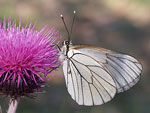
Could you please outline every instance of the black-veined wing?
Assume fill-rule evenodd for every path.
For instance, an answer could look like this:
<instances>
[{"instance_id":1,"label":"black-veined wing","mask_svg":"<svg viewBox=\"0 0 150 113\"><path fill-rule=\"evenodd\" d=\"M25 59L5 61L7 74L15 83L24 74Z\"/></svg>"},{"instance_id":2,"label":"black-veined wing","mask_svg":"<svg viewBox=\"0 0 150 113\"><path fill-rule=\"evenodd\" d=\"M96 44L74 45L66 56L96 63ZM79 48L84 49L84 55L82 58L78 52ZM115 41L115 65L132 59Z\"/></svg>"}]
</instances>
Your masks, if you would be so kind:
<instances>
[{"instance_id":1,"label":"black-veined wing","mask_svg":"<svg viewBox=\"0 0 150 113\"><path fill-rule=\"evenodd\" d=\"M142 70L142 65L134 58L128 55L122 54L117 53L106 49L100 48L89 46L75 46L74 49L76 49L81 52L92 57L98 61L99 62L104 64L104 68L109 72L110 76L114 79L116 84L118 94L119 93L125 91L129 89L137 83L140 78L140 74Z\"/></svg>"},{"instance_id":2,"label":"black-veined wing","mask_svg":"<svg viewBox=\"0 0 150 113\"><path fill-rule=\"evenodd\" d=\"M97 57L92 57L92 55L87 54L83 52L77 50L71 49L68 53L68 60L65 60L63 64L63 69L65 77L66 85L69 93L74 100L80 105L85 105L89 106L94 105L100 105L105 103L109 101L113 98L116 93L116 86L115 82L110 74L105 68L103 64L105 61L104 58L105 60L104 56L99 54L99 57L101 57L101 62L98 61L98 59L94 59Z\"/></svg>"}]
</instances>

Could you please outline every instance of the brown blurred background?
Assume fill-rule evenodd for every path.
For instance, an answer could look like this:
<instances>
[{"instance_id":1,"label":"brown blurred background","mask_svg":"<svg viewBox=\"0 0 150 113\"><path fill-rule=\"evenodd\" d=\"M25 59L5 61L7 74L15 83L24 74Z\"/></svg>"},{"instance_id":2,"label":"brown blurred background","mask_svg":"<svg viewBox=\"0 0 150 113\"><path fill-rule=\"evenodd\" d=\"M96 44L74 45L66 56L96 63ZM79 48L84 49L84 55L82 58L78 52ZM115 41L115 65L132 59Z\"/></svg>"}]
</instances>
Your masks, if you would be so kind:
<instances>
[{"instance_id":1,"label":"brown blurred background","mask_svg":"<svg viewBox=\"0 0 150 113\"><path fill-rule=\"evenodd\" d=\"M116 95L112 101L101 106L86 107L77 105L71 98L67 91L65 85L64 78L60 77L53 77L51 81L49 81L49 87L45 88L46 93L38 94L36 99L25 98L20 101L18 106L17 113L150 113L150 52L150 0L0 0L0 20L2 20L4 16L18 19L20 16L24 25L31 18L38 23L37 24L36 29L40 29L46 24L54 26L59 32L60 36L63 37L62 41L67 38L67 34L64 28L64 26L60 18L60 14L64 15L67 25L71 25L73 14L73 10L76 10L77 12L76 18L73 30L72 40L73 44L81 44L92 45L109 49L116 51L122 52L134 56L141 61L144 69L142 73L140 82L128 91ZM8 99L0 97L0 103L4 113L8 106ZM56 74L60 74L58 75L63 75L61 67Z\"/></svg>"}]
</instances>

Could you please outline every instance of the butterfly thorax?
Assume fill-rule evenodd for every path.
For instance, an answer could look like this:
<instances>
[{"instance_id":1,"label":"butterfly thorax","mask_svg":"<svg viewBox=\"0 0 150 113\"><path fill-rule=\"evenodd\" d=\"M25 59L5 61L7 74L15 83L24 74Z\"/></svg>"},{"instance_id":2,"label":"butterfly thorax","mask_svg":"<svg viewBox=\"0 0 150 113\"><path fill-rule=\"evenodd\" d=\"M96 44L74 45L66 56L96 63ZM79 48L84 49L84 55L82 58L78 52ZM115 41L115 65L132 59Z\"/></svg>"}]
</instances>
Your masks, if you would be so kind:
<instances>
[{"instance_id":1,"label":"butterfly thorax","mask_svg":"<svg viewBox=\"0 0 150 113\"><path fill-rule=\"evenodd\" d=\"M69 40L65 41L64 40L63 45L60 52L59 61L63 62L63 61L68 59L68 55L67 55L69 50L72 46L72 45L71 41L67 41Z\"/></svg>"}]
</instances>

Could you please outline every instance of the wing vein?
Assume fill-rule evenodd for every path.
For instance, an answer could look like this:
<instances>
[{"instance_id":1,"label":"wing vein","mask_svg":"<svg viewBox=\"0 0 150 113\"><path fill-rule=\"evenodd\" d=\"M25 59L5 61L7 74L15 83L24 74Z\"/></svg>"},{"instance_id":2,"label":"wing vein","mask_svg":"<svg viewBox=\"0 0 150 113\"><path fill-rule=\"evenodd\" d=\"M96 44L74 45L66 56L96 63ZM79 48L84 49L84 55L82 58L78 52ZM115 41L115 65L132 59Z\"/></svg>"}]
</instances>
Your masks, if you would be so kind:
<instances>
[{"instance_id":1,"label":"wing vein","mask_svg":"<svg viewBox=\"0 0 150 113\"><path fill-rule=\"evenodd\" d=\"M113 98L106 89L98 80L97 80L98 79L93 76L101 86L102 86L107 93L110 97L112 99Z\"/></svg>"},{"instance_id":2,"label":"wing vein","mask_svg":"<svg viewBox=\"0 0 150 113\"><path fill-rule=\"evenodd\" d=\"M88 84L89 87L92 100L92 104L94 105L94 101L93 96L91 89L90 84Z\"/></svg>"},{"instance_id":3,"label":"wing vein","mask_svg":"<svg viewBox=\"0 0 150 113\"><path fill-rule=\"evenodd\" d=\"M133 80L134 79L125 69L120 66L120 64L119 64L112 59L112 58L108 56L107 58L108 58L113 62L117 64L121 69L125 71L128 76Z\"/></svg>"},{"instance_id":4,"label":"wing vein","mask_svg":"<svg viewBox=\"0 0 150 113\"><path fill-rule=\"evenodd\" d=\"M76 101L76 95L75 86L72 74L71 72L71 78L73 86L74 93L74 97ZM71 67L70 63L69 66ZM71 71L71 68L70 69Z\"/></svg>"},{"instance_id":5,"label":"wing vein","mask_svg":"<svg viewBox=\"0 0 150 113\"><path fill-rule=\"evenodd\" d=\"M127 66L138 76L139 75L135 72L136 71L132 69L127 63L123 61L119 58L119 60ZM140 70L138 66L135 64L138 69Z\"/></svg>"},{"instance_id":6,"label":"wing vein","mask_svg":"<svg viewBox=\"0 0 150 113\"><path fill-rule=\"evenodd\" d=\"M68 72L68 66L69 62L67 60L67 74ZM68 88L68 73L67 75L67 90Z\"/></svg>"},{"instance_id":7,"label":"wing vein","mask_svg":"<svg viewBox=\"0 0 150 113\"><path fill-rule=\"evenodd\" d=\"M135 62L129 59L121 57L114 56L110 54L109 53L110 56L115 57L119 59L125 59L129 61L130 61L135 64L138 69L141 70L135 63L137 63L141 65L139 62ZM133 56L133 58L134 58L134 57Z\"/></svg>"},{"instance_id":8,"label":"wing vein","mask_svg":"<svg viewBox=\"0 0 150 113\"><path fill-rule=\"evenodd\" d=\"M103 79L104 81L111 85L111 86L116 87L97 74L100 75L91 70L87 65L85 65L72 58L72 60L73 60L78 63L82 64L82 65L86 66L91 71L96 74L97 76L99 76L100 78ZM97 66L95 66L100 68L106 71L109 74L103 67ZM83 77L89 83L86 79ZM102 66L100 63L99 64ZM82 75L81 75L82 76ZM111 76L111 75L110 75ZM112 78L112 77L111 78Z\"/></svg>"},{"instance_id":9,"label":"wing vein","mask_svg":"<svg viewBox=\"0 0 150 113\"><path fill-rule=\"evenodd\" d=\"M105 102L100 92L94 84L93 85L97 91L103 102L104 104Z\"/></svg>"},{"instance_id":10,"label":"wing vein","mask_svg":"<svg viewBox=\"0 0 150 113\"><path fill-rule=\"evenodd\" d=\"M108 70L107 65L106 67L104 63L104 68L106 68L106 70L109 74L110 72L110 76L113 75L109 69ZM114 81L116 81L121 88L121 85L118 81L113 78L115 77L112 77ZM111 65L110 66L113 68Z\"/></svg>"},{"instance_id":11,"label":"wing vein","mask_svg":"<svg viewBox=\"0 0 150 113\"><path fill-rule=\"evenodd\" d=\"M91 70L92 72L96 74L96 75L102 79L110 85L115 88L116 87L104 79L96 73L95 72ZM111 78L112 78L112 77L111 76Z\"/></svg>"},{"instance_id":12,"label":"wing vein","mask_svg":"<svg viewBox=\"0 0 150 113\"><path fill-rule=\"evenodd\" d=\"M128 82L124 77L113 65L109 64L107 65L109 65L121 75L119 76L123 76L122 77L129 86ZM108 58L110 60L113 62L112 60Z\"/></svg>"},{"instance_id":13,"label":"wing vein","mask_svg":"<svg viewBox=\"0 0 150 113\"><path fill-rule=\"evenodd\" d=\"M73 67L72 70L74 71L77 83L77 85L78 91L77 89L78 93L78 103L79 101L79 85L77 76L75 71Z\"/></svg>"},{"instance_id":14,"label":"wing vein","mask_svg":"<svg viewBox=\"0 0 150 113\"><path fill-rule=\"evenodd\" d=\"M82 78L83 78L80 72L77 68L73 61L70 59L70 60L76 69L79 74L81 78L81 87L82 93L83 103L84 105L84 99L83 93L83 89L82 85L83 87ZM87 81L86 78L85 80Z\"/></svg>"}]
</instances>

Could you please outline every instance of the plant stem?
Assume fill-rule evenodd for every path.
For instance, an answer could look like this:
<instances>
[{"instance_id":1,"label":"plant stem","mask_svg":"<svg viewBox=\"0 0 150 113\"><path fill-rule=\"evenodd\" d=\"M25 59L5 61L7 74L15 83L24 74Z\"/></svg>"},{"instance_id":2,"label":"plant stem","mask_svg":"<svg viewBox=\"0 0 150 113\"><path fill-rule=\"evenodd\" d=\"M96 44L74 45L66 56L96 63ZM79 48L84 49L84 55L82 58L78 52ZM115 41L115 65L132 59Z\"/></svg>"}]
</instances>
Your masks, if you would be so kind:
<instances>
[{"instance_id":1,"label":"plant stem","mask_svg":"<svg viewBox=\"0 0 150 113\"><path fill-rule=\"evenodd\" d=\"M7 113L16 113L16 108L17 110L18 103L16 99L10 99L9 107Z\"/></svg>"},{"instance_id":2,"label":"plant stem","mask_svg":"<svg viewBox=\"0 0 150 113\"><path fill-rule=\"evenodd\" d=\"M0 105L0 113L2 113L2 109Z\"/></svg>"}]
</instances>

